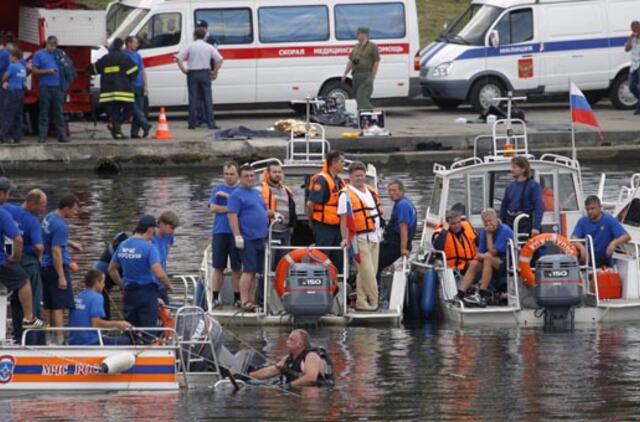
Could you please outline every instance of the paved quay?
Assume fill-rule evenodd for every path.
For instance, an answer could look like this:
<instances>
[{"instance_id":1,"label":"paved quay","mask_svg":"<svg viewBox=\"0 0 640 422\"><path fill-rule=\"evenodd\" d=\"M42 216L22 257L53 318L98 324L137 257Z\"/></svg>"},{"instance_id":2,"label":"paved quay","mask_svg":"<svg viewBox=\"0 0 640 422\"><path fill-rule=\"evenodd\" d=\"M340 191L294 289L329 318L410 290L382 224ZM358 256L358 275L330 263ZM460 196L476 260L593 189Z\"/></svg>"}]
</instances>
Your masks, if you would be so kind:
<instances>
[{"instance_id":1,"label":"paved quay","mask_svg":"<svg viewBox=\"0 0 640 422\"><path fill-rule=\"evenodd\" d=\"M0 145L0 165L6 170L47 170L92 169L113 170L158 167L207 167L217 165L230 158L246 161L271 157L285 157L286 140L270 138L243 140L214 140L212 131L204 129L188 130L184 111L169 112L169 122L174 141L138 140L113 141L103 122L74 122L70 124L72 143L60 144L50 138L47 144L37 144L34 138L25 138L19 145ZM373 162L445 162L472 155L473 139L478 135L490 133L490 127L482 123L454 124L455 119L465 118L473 122L478 116L472 110L463 108L454 112L445 112L421 102L413 102L407 106L394 105L387 108L387 126L391 132L390 137L346 139L341 137L342 133L351 129L340 127L326 127L326 135L334 149L339 149ZM600 147L597 135L589 128L577 128L578 157L583 161L606 160L640 160L640 118L627 111L614 110L607 102L595 107L607 144ZM570 154L571 142L568 105L547 103L524 105L529 130L530 150ZM242 125L260 131L271 127L276 120L297 117L291 111L284 109L250 110L218 110L216 123L224 129Z\"/></svg>"}]
</instances>

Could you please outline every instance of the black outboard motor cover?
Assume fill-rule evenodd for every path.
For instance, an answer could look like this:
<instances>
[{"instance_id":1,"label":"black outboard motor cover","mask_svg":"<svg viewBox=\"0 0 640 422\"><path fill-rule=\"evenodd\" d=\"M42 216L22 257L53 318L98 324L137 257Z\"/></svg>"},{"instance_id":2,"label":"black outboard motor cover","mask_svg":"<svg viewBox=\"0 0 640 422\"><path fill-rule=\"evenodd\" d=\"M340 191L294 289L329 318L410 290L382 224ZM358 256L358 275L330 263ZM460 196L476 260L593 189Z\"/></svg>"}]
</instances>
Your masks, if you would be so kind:
<instances>
[{"instance_id":1,"label":"black outboard motor cover","mask_svg":"<svg viewBox=\"0 0 640 422\"><path fill-rule=\"evenodd\" d=\"M331 280L330 275L327 268L321 264L301 262L292 264L288 273L285 285L285 291L282 298L284 309L295 318L300 317L319 317L330 313L332 309L333 299Z\"/></svg>"},{"instance_id":2,"label":"black outboard motor cover","mask_svg":"<svg viewBox=\"0 0 640 422\"><path fill-rule=\"evenodd\" d=\"M583 286L580 277L579 264L576 258L568 255L558 254L546 255L538 259L536 266L536 284L534 293L537 304L542 307L547 308L569 308L577 305L581 303Z\"/></svg>"}]
</instances>

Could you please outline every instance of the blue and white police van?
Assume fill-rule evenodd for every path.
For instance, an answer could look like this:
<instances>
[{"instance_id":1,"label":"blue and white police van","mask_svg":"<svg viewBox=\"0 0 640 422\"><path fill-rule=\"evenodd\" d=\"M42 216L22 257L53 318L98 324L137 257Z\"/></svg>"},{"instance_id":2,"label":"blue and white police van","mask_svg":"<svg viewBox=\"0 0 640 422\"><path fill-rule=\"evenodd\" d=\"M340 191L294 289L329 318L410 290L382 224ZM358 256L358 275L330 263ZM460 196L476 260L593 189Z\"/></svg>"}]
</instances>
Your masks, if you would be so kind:
<instances>
[{"instance_id":1,"label":"blue and white police van","mask_svg":"<svg viewBox=\"0 0 640 422\"><path fill-rule=\"evenodd\" d=\"M463 103L469 103L479 112L491 105L494 97L504 97L508 91L526 95L561 93L569 91L569 81L576 83L592 103L608 95L616 109L631 109L636 102L628 87L630 55L624 51L624 44L630 34L630 22L638 18L639 0L473 0L466 10L449 24L438 38L420 52L421 84L424 96L430 96L441 109L453 109Z\"/></svg>"}]
</instances>

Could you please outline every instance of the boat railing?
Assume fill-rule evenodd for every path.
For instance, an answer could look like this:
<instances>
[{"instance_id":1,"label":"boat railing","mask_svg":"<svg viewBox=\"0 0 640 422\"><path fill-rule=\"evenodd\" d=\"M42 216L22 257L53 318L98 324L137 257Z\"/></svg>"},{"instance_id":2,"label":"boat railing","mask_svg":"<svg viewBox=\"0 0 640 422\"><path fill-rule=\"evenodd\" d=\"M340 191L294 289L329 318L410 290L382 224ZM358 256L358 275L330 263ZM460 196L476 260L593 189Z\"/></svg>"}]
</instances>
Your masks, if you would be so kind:
<instances>
[{"instance_id":1,"label":"boat railing","mask_svg":"<svg viewBox=\"0 0 640 422\"><path fill-rule=\"evenodd\" d=\"M594 298L597 306L600 304L599 289L598 290L597 270L593 243L593 239L589 234L584 238L576 239L572 237L571 242L582 245L585 249L587 254L586 259L584 263L579 263L582 276L583 290L583 294L586 296L590 296Z\"/></svg>"},{"instance_id":2,"label":"boat railing","mask_svg":"<svg viewBox=\"0 0 640 422\"><path fill-rule=\"evenodd\" d=\"M475 157L470 157L456 161L451 165L450 170L454 170L453 169L465 167L471 165L482 164L483 162L480 158L473 156Z\"/></svg>"},{"instance_id":3,"label":"boat railing","mask_svg":"<svg viewBox=\"0 0 640 422\"><path fill-rule=\"evenodd\" d=\"M170 295L172 302L177 301L181 305L191 305L195 304L198 287L199 274L186 274L182 275L171 275L172 284L175 292ZM171 307L176 309L176 306L172 303Z\"/></svg>"},{"instance_id":4,"label":"boat railing","mask_svg":"<svg viewBox=\"0 0 640 422\"><path fill-rule=\"evenodd\" d=\"M454 300L457 289L457 285L455 277L448 277L448 270L446 252L432 248L430 248L424 257L419 260L411 260L411 266L424 269L434 269L438 275L443 298L447 301ZM464 307L463 303L460 307ZM438 260L441 261L439 264Z\"/></svg>"},{"instance_id":5,"label":"boat railing","mask_svg":"<svg viewBox=\"0 0 640 422\"><path fill-rule=\"evenodd\" d=\"M521 246L529 239L530 235L527 233L520 233L519 231L520 223L523 219L531 217L526 213L522 213L517 215L513 222L513 241L515 245L516 249L520 249L520 245Z\"/></svg>"},{"instance_id":6,"label":"boat railing","mask_svg":"<svg viewBox=\"0 0 640 422\"><path fill-rule=\"evenodd\" d=\"M518 276L518 270L517 265L518 261L516 251L516 247L513 240L509 239L507 243L508 251L506 255L506 265L507 271L511 273L507 275L507 297L509 306L514 307L518 310L520 310L520 298Z\"/></svg>"},{"instance_id":7,"label":"boat railing","mask_svg":"<svg viewBox=\"0 0 640 422\"><path fill-rule=\"evenodd\" d=\"M162 339L164 344L151 345L147 344L141 345L134 345L133 344L108 346L111 347L141 348L145 349L150 347L157 348L166 347L174 349L177 347L177 339L176 332L173 328L161 327L132 327L126 330L115 328L77 327L48 327L44 328L30 328L23 331L20 345L31 348L45 348L53 346L27 345L27 335L34 332L49 333L54 333L87 332L94 332L98 335L99 344L95 345L57 345L52 347L102 347L107 346L104 342L103 333L116 332L125 332L144 337L151 337L155 340Z\"/></svg>"},{"instance_id":8,"label":"boat railing","mask_svg":"<svg viewBox=\"0 0 640 422\"><path fill-rule=\"evenodd\" d=\"M6 337L6 330L7 326L6 322L6 318L8 299L11 294L8 290L4 285L0 284L0 344L5 341Z\"/></svg>"},{"instance_id":9,"label":"boat railing","mask_svg":"<svg viewBox=\"0 0 640 422\"><path fill-rule=\"evenodd\" d=\"M272 157L273 158L270 158L254 161L250 163L250 164L253 169L257 169L261 167L265 167L268 164L272 163L276 163L281 166L283 164L280 159Z\"/></svg>"},{"instance_id":10,"label":"boat railing","mask_svg":"<svg viewBox=\"0 0 640 422\"><path fill-rule=\"evenodd\" d=\"M430 206L428 206L426 210L425 217L423 225L419 247L422 249L426 249L427 245L427 241L429 241L428 236L428 221L430 213Z\"/></svg>"},{"instance_id":11,"label":"boat railing","mask_svg":"<svg viewBox=\"0 0 640 422\"><path fill-rule=\"evenodd\" d=\"M521 119L506 118L495 121L492 127L493 151L493 158L505 159L515 156L528 156L528 139L526 123Z\"/></svg>"},{"instance_id":12,"label":"boat railing","mask_svg":"<svg viewBox=\"0 0 640 422\"><path fill-rule=\"evenodd\" d=\"M492 135L486 134L480 134L482 135L477 135L473 140L473 157L475 157L479 158L479 145L482 143L486 142L490 143L490 144L489 148L493 148L493 139ZM489 155L493 155L495 151L491 150ZM479 161L482 162L482 160Z\"/></svg>"},{"instance_id":13,"label":"boat railing","mask_svg":"<svg viewBox=\"0 0 640 422\"><path fill-rule=\"evenodd\" d=\"M436 174L442 174L446 172L447 171L447 167L439 163L434 163L433 166L433 173Z\"/></svg>"},{"instance_id":14,"label":"boat railing","mask_svg":"<svg viewBox=\"0 0 640 422\"><path fill-rule=\"evenodd\" d=\"M311 250L318 250L322 252L341 251L343 255L343 265L342 272L338 269L337 281L342 283L342 288L339 290L341 294L342 304L339 315L344 316L348 315L348 305L347 288L349 273L349 260L348 249L340 246L292 246L274 245L273 240L273 227L277 222L274 217L269 226L268 240L265 251L263 287L263 306L261 312L262 315L269 315L268 307L271 282L275 276L275 272L273 269L273 251L286 251L288 252L299 249L304 248ZM336 297L338 301L338 305L340 305L340 300Z\"/></svg>"},{"instance_id":15,"label":"boat railing","mask_svg":"<svg viewBox=\"0 0 640 422\"><path fill-rule=\"evenodd\" d=\"M326 155L330 150L330 145L326 138L325 129L322 125L315 123L305 123L305 138L296 138L293 126L291 129L290 137L288 144L286 162L299 161L309 162L314 161L322 161ZM310 132L312 129L316 130L319 136L318 138L311 137Z\"/></svg>"},{"instance_id":16,"label":"boat railing","mask_svg":"<svg viewBox=\"0 0 640 422\"><path fill-rule=\"evenodd\" d=\"M567 166L579 170L580 168L579 162L568 157L563 156L556 154L549 153L545 153L538 159L541 161L546 161Z\"/></svg>"}]
</instances>

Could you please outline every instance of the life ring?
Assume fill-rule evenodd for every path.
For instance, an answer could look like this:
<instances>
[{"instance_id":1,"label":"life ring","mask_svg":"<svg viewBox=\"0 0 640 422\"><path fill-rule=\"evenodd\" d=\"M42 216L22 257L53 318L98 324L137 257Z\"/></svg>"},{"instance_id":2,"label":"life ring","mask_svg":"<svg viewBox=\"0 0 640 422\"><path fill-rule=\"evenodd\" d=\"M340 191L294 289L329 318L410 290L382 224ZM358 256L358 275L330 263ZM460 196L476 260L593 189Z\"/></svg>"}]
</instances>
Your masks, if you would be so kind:
<instances>
[{"instance_id":1,"label":"life ring","mask_svg":"<svg viewBox=\"0 0 640 422\"><path fill-rule=\"evenodd\" d=\"M300 248L292 251L282 258L278 263L276 268L275 287L276 292L280 297L284 296L286 280L290 266L294 263L300 263L306 256L310 260L321 264L328 270L331 280L331 293L335 295L337 291L337 278L338 272L336 268L324 253L317 249Z\"/></svg>"},{"instance_id":2,"label":"life ring","mask_svg":"<svg viewBox=\"0 0 640 422\"><path fill-rule=\"evenodd\" d=\"M552 243L561 250L564 254L577 257L577 248L565 237L555 233L542 233L529 239L522 248L519 254L518 265L520 276L526 285L530 287L535 285L535 274L534 274L530 264L532 258L536 251L548 242Z\"/></svg>"}]
</instances>

